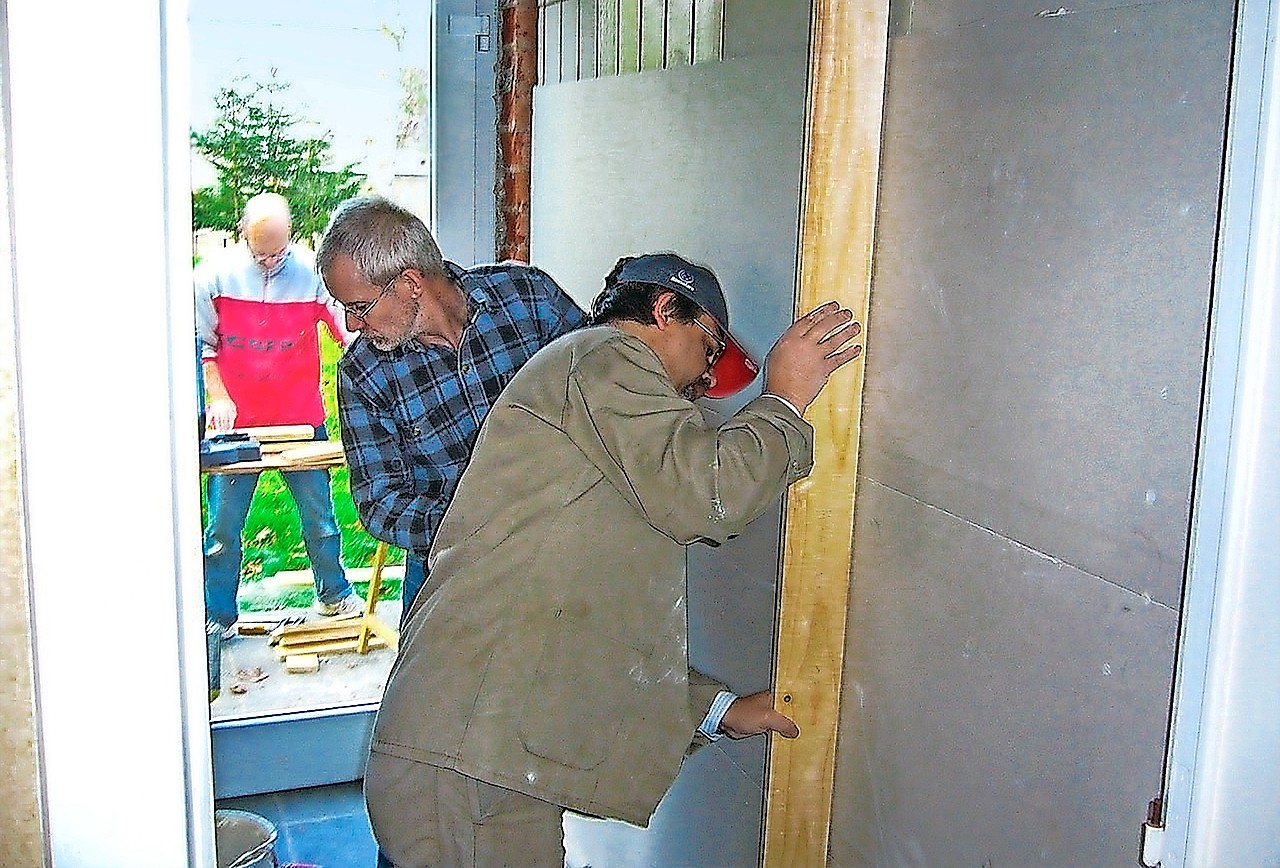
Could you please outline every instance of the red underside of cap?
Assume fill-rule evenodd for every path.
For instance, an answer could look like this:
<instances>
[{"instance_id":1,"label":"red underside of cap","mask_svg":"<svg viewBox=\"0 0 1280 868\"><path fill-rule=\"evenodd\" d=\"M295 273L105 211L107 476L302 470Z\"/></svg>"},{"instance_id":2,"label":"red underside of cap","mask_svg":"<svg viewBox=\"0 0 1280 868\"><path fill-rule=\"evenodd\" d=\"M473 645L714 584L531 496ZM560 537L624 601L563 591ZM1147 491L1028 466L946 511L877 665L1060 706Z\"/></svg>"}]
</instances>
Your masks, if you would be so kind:
<instances>
[{"instance_id":1,"label":"red underside of cap","mask_svg":"<svg viewBox=\"0 0 1280 868\"><path fill-rule=\"evenodd\" d=\"M726 343L725 352L712 369L716 380L716 385L706 393L708 398L724 398L734 395L750 384L759 373L759 366L731 336Z\"/></svg>"}]
</instances>

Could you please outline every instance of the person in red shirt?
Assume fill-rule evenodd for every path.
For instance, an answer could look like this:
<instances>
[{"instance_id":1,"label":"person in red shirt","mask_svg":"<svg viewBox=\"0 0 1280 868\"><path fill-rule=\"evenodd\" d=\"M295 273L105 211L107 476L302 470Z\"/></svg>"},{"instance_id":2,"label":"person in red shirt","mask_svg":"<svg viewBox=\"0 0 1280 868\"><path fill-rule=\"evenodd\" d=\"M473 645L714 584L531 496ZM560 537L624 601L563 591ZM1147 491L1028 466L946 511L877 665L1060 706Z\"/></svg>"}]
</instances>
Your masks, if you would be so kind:
<instances>
[{"instance_id":1,"label":"person in red shirt","mask_svg":"<svg viewBox=\"0 0 1280 868\"><path fill-rule=\"evenodd\" d=\"M319 324L345 345L350 337L341 324L341 317L315 271L312 253L291 241L291 217L287 200L275 193L264 193L249 199L240 222L241 242L195 275L197 335L201 345L206 424L211 432L224 432L235 428L305 424L315 427L317 439L326 439L324 409L320 391ZM242 533L259 474L211 474L208 483L208 522L204 542L207 619L223 628L225 638L233 636L238 613L236 599L243 556ZM358 614L365 603L352 590L340 561L341 536L333 511L328 470L316 469L282 473L299 510L302 533L314 575L317 610L325 615Z\"/></svg>"}]
</instances>

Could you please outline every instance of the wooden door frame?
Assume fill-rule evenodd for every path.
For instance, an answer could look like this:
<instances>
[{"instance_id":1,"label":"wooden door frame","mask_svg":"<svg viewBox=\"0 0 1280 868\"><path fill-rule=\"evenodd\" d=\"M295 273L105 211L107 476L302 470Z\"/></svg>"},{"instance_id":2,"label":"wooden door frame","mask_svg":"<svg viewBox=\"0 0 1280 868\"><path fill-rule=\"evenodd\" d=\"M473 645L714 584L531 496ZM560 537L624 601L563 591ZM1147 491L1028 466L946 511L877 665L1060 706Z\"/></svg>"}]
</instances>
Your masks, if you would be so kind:
<instances>
[{"instance_id":1,"label":"wooden door frame","mask_svg":"<svg viewBox=\"0 0 1280 868\"><path fill-rule=\"evenodd\" d=\"M815 470L789 492L785 514L773 684L776 706L799 724L802 734L796 741L774 737L770 747L761 863L768 868L825 865L829 838L850 575L864 363L860 361L837 372L805 415L815 429ZM888 0L813 0L795 311L799 315L835 297L866 326L872 269L889 25Z\"/></svg>"}]
</instances>

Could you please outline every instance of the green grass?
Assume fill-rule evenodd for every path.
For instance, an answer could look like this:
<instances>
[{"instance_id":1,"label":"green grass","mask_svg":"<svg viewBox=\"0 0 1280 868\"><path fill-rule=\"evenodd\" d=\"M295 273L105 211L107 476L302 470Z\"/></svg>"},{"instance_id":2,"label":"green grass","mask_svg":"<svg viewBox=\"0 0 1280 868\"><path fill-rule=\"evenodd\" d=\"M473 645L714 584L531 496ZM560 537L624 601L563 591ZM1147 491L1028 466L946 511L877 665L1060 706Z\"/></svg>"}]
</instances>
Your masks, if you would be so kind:
<instances>
[{"instance_id":1,"label":"green grass","mask_svg":"<svg viewBox=\"0 0 1280 868\"><path fill-rule=\"evenodd\" d=\"M244 530L244 558L241 575L242 593L246 598L240 607L251 610L310 605L315 598L311 588L292 588L270 595L255 592L256 588L245 588L283 571L310 569L296 507L279 471L270 470L261 473ZM362 527L350 494L347 466L331 470L331 486L336 518L342 535L342 562L346 568L370 567L377 542ZM326 426L330 437L336 439L340 434L336 406L336 365L342 347L321 330L322 390L327 415ZM383 581L380 599L399 599L400 580ZM403 563L403 551L391 547L388 564ZM362 597L367 592L367 583L359 582L354 585Z\"/></svg>"}]
</instances>

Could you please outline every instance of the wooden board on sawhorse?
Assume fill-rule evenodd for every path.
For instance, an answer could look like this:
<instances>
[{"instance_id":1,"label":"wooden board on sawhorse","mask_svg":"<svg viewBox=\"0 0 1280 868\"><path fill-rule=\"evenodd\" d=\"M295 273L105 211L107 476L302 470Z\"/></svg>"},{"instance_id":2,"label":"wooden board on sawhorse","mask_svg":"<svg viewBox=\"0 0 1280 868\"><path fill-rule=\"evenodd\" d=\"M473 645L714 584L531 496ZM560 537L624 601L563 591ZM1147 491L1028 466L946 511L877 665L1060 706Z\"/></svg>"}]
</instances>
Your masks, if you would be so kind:
<instances>
[{"instance_id":1,"label":"wooden board on sawhorse","mask_svg":"<svg viewBox=\"0 0 1280 868\"><path fill-rule=\"evenodd\" d=\"M277 654L281 659L302 654L320 655L353 652L365 654L372 648L389 647L393 650L398 649L398 631L379 619L376 614L376 606L381 589L382 575L388 553L388 544L380 541L375 550L372 572L363 615L357 618L331 619L283 627L275 634Z\"/></svg>"}]
</instances>

